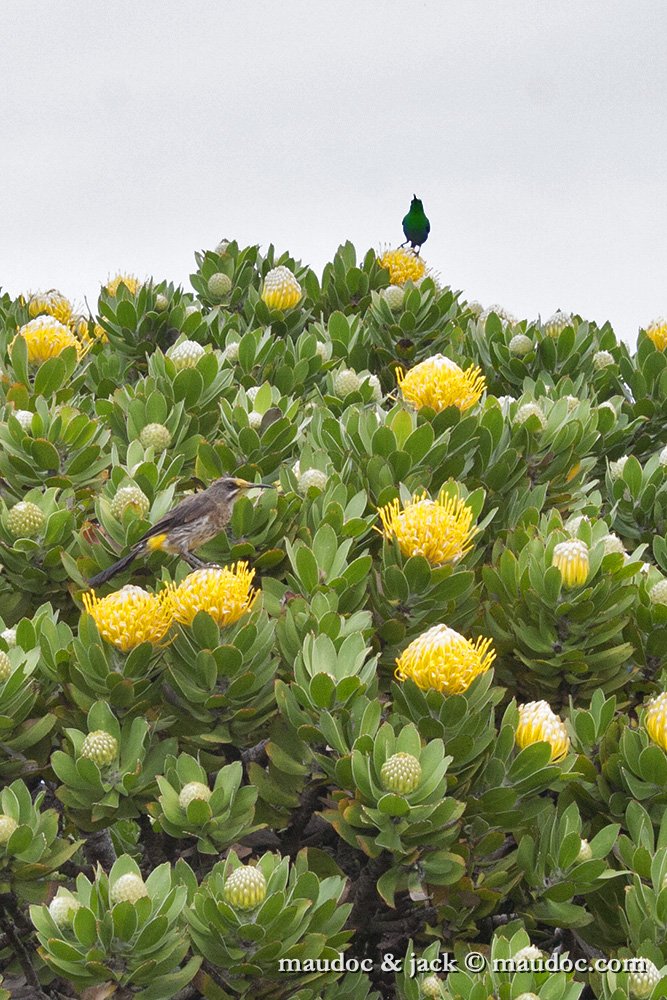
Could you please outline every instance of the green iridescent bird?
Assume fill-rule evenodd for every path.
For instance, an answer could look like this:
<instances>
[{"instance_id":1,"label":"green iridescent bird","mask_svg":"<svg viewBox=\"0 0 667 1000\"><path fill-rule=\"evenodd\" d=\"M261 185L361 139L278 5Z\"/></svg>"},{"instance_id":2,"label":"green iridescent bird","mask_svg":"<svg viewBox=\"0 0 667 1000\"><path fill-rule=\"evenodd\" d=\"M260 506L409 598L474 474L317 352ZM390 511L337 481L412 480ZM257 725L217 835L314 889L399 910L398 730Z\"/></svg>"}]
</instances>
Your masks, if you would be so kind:
<instances>
[{"instance_id":1,"label":"green iridescent bird","mask_svg":"<svg viewBox=\"0 0 667 1000\"><path fill-rule=\"evenodd\" d=\"M408 242L414 250L419 254L421 247L427 240L430 230L430 223L424 212L422 201L414 194L409 211L402 221L402 227L406 240L400 245L405 246Z\"/></svg>"}]
</instances>

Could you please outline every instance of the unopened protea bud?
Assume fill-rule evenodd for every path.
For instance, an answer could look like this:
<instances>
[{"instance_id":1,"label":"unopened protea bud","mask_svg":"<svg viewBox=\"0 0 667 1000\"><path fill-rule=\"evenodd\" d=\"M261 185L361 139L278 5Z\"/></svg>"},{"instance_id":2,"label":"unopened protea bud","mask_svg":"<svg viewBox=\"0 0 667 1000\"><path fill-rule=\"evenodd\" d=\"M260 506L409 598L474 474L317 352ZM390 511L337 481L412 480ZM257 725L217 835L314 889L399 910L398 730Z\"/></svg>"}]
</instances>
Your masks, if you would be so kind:
<instances>
[{"instance_id":1,"label":"unopened protea bud","mask_svg":"<svg viewBox=\"0 0 667 1000\"><path fill-rule=\"evenodd\" d=\"M166 311L169 305L169 301L166 295L160 293L156 296L155 303L155 310L158 312L162 312Z\"/></svg>"},{"instance_id":2,"label":"unopened protea bud","mask_svg":"<svg viewBox=\"0 0 667 1000\"><path fill-rule=\"evenodd\" d=\"M265 877L259 868L249 865L239 867L229 874L226 880L223 893L225 901L230 905L240 910L253 910L263 902L266 896L267 887Z\"/></svg>"},{"instance_id":3,"label":"unopened protea bud","mask_svg":"<svg viewBox=\"0 0 667 1000\"><path fill-rule=\"evenodd\" d=\"M185 810L193 800L208 802L212 794L211 790L205 783L194 781L186 784L182 789L179 795L179 805Z\"/></svg>"},{"instance_id":4,"label":"unopened protea bud","mask_svg":"<svg viewBox=\"0 0 667 1000\"><path fill-rule=\"evenodd\" d=\"M237 341L232 341L226 346L222 352L222 358L226 361L235 362L239 356L239 345Z\"/></svg>"},{"instance_id":5,"label":"unopened protea bud","mask_svg":"<svg viewBox=\"0 0 667 1000\"><path fill-rule=\"evenodd\" d=\"M221 299L230 293L232 286L232 282L230 278L227 274L220 272L212 275L209 279L207 285L208 292L212 298Z\"/></svg>"},{"instance_id":6,"label":"unopened protea bud","mask_svg":"<svg viewBox=\"0 0 667 1000\"><path fill-rule=\"evenodd\" d=\"M127 873L118 878L110 889L110 898L113 905L122 902L136 903L140 899L148 896L148 890L141 876L135 873Z\"/></svg>"},{"instance_id":7,"label":"unopened protea bud","mask_svg":"<svg viewBox=\"0 0 667 1000\"><path fill-rule=\"evenodd\" d=\"M518 951L513 957L513 961L515 965L520 962L532 963L542 960L543 956L542 951L533 944L529 944Z\"/></svg>"},{"instance_id":8,"label":"unopened protea bud","mask_svg":"<svg viewBox=\"0 0 667 1000\"><path fill-rule=\"evenodd\" d=\"M597 351L593 356L593 365L596 370L601 370L615 363L613 355L609 352L605 350Z\"/></svg>"},{"instance_id":9,"label":"unopened protea bud","mask_svg":"<svg viewBox=\"0 0 667 1000\"><path fill-rule=\"evenodd\" d=\"M52 900L48 908L51 917L60 928L71 927L75 914L82 904L75 897L65 890L60 889L58 893Z\"/></svg>"},{"instance_id":10,"label":"unopened protea bud","mask_svg":"<svg viewBox=\"0 0 667 1000\"><path fill-rule=\"evenodd\" d=\"M667 579L663 579L656 583L649 591L649 597L652 603L667 605Z\"/></svg>"},{"instance_id":11,"label":"unopened protea bud","mask_svg":"<svg viewBox=\"0 0 667 1000\"><path fill-rule=\"evenodd\" d=\"M0 813L0 845L7 843L18 826L17 821L12 817Z\"/></svg>"},{"instance_id":12,"label":"unopened protea bud","mask_svg":"<svg viewBox=\"0 0 667 1000\"><path fill-rule=\"evenodd\" d=\"M659 452L659 463L661 467L667 467L667 445Z\"/></svg>"},{"instance_id":13,"label":"unopened protea bud","mask_svg":"<svg viewBox=\"0 0 667 1000\"><path fill-rule=\"evenodd\" d=\"M422 996L428 1000L439 1000L443 995L441 981L437 976L431 975L422 980L420 987Z\"/></svg>"},{"instance_id":14,"label":"unopened protea bud","mask_svg":"<svg viewBox=\"0 0 667 1000\"><path fill-rule=\"evenodd\" d=\"M533 348L533 341L526 335L521 333L512 337L508 345L510 353L517 356L523 356L529 353Z\"/></svg>"},{"instance_id":15,"label":"unopened protea bud","mask_svg":"<svg viewBox=\"0 0 667 1000\"><path fill-rule=\"evenodd\" d=\"M11 675L12 671L12 667L11 662L7 654L2 650L0 650L0 684L5 683Z\"/></svg>"},{"instance_id":16,"label":"unopened protea bud","mask_svg":"<svg viewBox=\"0 0 667 1000\"><path fill-rule=\"evenodd\" d=\"M604 549L604 554L608 555L612 553L619 553L625 555L625 548L623 543L619 536L614 533L609 533L601 539Z\"/></svg>"},{"instance_id":17,"label":"unopened protea bud","mask_svg":"<svg viewBox=\"0 0 667 1000\"><path fill-rule=\"evenodd\" d=\"M361 383L359 377L355 371L351 369L342 369L335 374L333 381L333 387L335 395L342 399L351 393L359 390Z\"/></svg>"},{"instance_id":18,"label":"unopened protea bud","mask_svg":"<svg viewBox=\"0 0 667 1000\"><path fill-rule=\"evenodd\" d=\"M196 367L198 361L204 355L205 351L204 347L195 341L185 340L169 349L166 354L172 361L177 371Z\"/></svg>"},{"instance_id":19,"label":"unopened protea bud","mask_svg":"<svg viewBox=\"0 0 667 1000\"><path fill-rule=\"evenodd\" d=\"M86 736L81 747L81 756L94 762L101 768L109 765L114 762L118 754L118 743L115 737L103 730L96 730Z\"/></svg>"},{"instance_id":20,"label":"unopened protea bud","mask_svg":"<svg viewBox=\"0 0 667 1000\"><path fill-rule=\"evenodd\" d=\"M576 859L576 862L580 863L588 861L592 859L592 850L588 840L584 838L581 839L580 849Z\"/></svg>"},{"instance_id":21,"label":"unopened protea bud","mask_svg":"<svg viewBox=\"0 0 667 1000\"><path fill-rule=\"evenodd\" d=\"M4 641L8 648L14 648L17 644L17 630L14 628L5 628L0 634L0 636Z\"/></svg>"},{"instance_id":22,"label":"unopened protea bud","mask_svg":"<svg viewBox=\"0 0 667 1000\"><path fill-rule=\"evenodd\" d=\"M215 252L221 257L226 256L229 245L229 240L222 240L215 248Z\"/></svg>"},{"instance_id":23,"label":"unopened protea bud","mask_svg":"<svg viewBox=\"0 0 667 1000\"><path fill-rule=\"evenodd\" d=\"M624 468L629 456L623 455L618 460L609 462L609 471L612 479L618 479L622 477Z\"/></svg>"},{"instance_id":24,"label":"unopened protea bud","mask_svg":"<svg viewBox=\"0 0 667 1000\"><path fill-rule=\"evenodd\" d=\"M157 423L149 423L140 432L139 440L144 448L152 447L157 452L161 452L165 450L170 446L172 439L171 432L163 424Z\"/></svg>"},{"instance_id":25,"label":"unopened protea bud","mask_svg":"<svg viewBox=\"0 0 667 1000\"><path fill-rule=\"evenodd\" d=\"M529 402L522 405L518 410L514 418L514 422L518 425L522 425L533 416L538 418L541 428L545 428L546 418L541 408L536 402Z\"/></svg>"},{"instance_id":26,"label":"unopened protea bud","mask_svg":"<svg viewBox=\"0 0 667 1000\"><path fill-rule=\"evenodd\" d=\"M29 538L34 537L40 533L45 523L45 515L37 505L28 501L19 501L9 511L7 517L7 529L14 538Z\"/></svg>"},{"instance_id":27,"label":"unopened protea bud","mask_svg":"<svg viewBox=\"0 0 667 1000\"><path fill-rule=\"evenodd\" d=\"M23 430L27 432L31 430L33 415L31 411L19 409L12 414L19 423Z\"/></svg>"},{"instance_id":28,"label":"unopened protea bud","mask_svg":"<svg viewBox=\"0 0 667 1000\"><path fill-rule=\"evenodd\" d=\"M572 316L568 313L558 310L544 322L544 329L548 336L553 337L557 337L567 326L571 325L572 320Z\"/></svg>"},{"instance_id":29,"label":"unopened protea bud","mask_svg":"<svg viewBox=\"0 0 667 1000\"><path fill-rule=\"evenodd\" d=\"M480 322L485 322L492 313L498 316L504 325L513 325L517 322L517 318L500 304L492 304L480 312L479 316Z\"/></svg>"},{"instance_id":30,"label":"unopened protea bud","mask_svg":"<svg viewBox=\"0 0 667 1000\"><path fill-rule=\"evenodd\" d=\"M368 385L373 389L373 400L378 403L381 402L383 397L380 380L376 375L372 374L367 379Z\"/></svg>"},{"instance_id":31,"label":"unopened protea bud","mask_svg":"<svg viewBox=\"0 0 667 1000\"><path fill-rule=\"evenodd\" d=\"M249 426L253 429L258 430L261 426L263 418L263 414L255 411L250 411L248 415Z\"/></svg>"},{"instance_id":32,"label":"unopened protea bud","mask_svg":"<svg viewBox=\"0 0 667 1000\"><path fill-rule=\"evenodd\" d=\"M150 508L150 501L139 487L133 485L129 485L118 489L111 503L111 512L116 519L120 520L127 509L140 517L144 517L148 512Z\"/></svg>"},{"instance_id":33,"label":"unopened protea bud","mask_svg":"<svg viewBox=\"0 0 667 1000\"><path fill-rule=\"evenodd\" d=\"M322 361L328 360L329 354L329 347L325 342L318 341L316 344L316 353Z\"/></svg>"},{"instance_id":34,"label":"unopened protea bud","mask_svg":"<svg viewBox=\"0 0 667 1000\"><path fill-rule=\"evenodd\" d=\"M569 518L565 526L570 534L574 536L578 533L579 528L583 522L588 522L589 518L585 515L576 515L570 518Z\"/></svg>"},{"instance_id":35,"label":"unopened protea bud","mask_svg":"<svg viewBox=\"0 0 667 1000\"><path fill-rule=\"evenodd\" d=\"M195 304L189 304L185 309L185 319L195 314L200 312L200 307Z\"/></svg>"},{"instance_id":36,"label":"unopened protea bud","mask_svg":"<svg viewBox=\"0 0 667 1000\"><path fill-rule=\"evenodd\" d=\"M583 540L574 538L557 544L553 550L552 565L560 570L564 584L569 587L584 585L588 577L589 569L589 549Z\"/></svg>"},{"instance_id":37,"label":"unopened protea bud","mask_svg":"<svg viewBox=\"0 0 667 1000\"><path fill-rule=\"evenodd\" d=\"M292 308L298 304L303 294L300 284L287 266L281 265L270 270L265 277L261 297L263 301L269 308L284 310Z\"/></svg>"},{"instance_id":38,"label":"unopened protea bud","mask_svg":"<svg viewBox=\"0 0 667 1000\"><path fill-rule=\"evenodd\" d=\"M628 987L630 995L640 1000L644 1000L650 996L661 977L659 970L650 959L642 958L643 971L633 971L628 974Z\"/></svg>"},{"instance_id":39,"label":"unopened protea bud","mask_svg":"<svg viewBox=\"0 0 667 1000\"><path fill-rule=\"evenodd\" d=\"M321 491L324 490L328 480L327 474L319 469L308 469L300 473L295 473L299 476L298 481L298 489L300 493L305 494L310 487L315 487Z\"/></svg>"},{"instance_id":40,"label":"unopened protea bud","mask_svg":"<svg viewBox=\"0 0 667 1000\"><path fill-rule=\"evenodd\" d=\"M390 285L381 291L381 296L387 303L392 311L398 311L402 307L405 295L404 289L398 285Z\"/></svg>"},{"instance_id":41,"label":"unopened protea bud","mask_svg":"<svg viewBox=\"0 0 667 1000\"><path fill-rule=\"evenodd\" d=\"M383 787L388 791L400 794L408 794L412 792L419 786L422 776L422 770L419 760L411 754L404 752L398 752L388 758L382 766L380 776Z\"/></svg>"},{"instance_id":42,"label":"unopened protea bud","mask_svg":"<svg viewBox=\"0 0 667 1000\"><path fill-rule=\"evenodd\" d=\"M518 995L514 1000L540 1000L539 995L533 992L525 992Z\"/></svg>"}]
</instances>

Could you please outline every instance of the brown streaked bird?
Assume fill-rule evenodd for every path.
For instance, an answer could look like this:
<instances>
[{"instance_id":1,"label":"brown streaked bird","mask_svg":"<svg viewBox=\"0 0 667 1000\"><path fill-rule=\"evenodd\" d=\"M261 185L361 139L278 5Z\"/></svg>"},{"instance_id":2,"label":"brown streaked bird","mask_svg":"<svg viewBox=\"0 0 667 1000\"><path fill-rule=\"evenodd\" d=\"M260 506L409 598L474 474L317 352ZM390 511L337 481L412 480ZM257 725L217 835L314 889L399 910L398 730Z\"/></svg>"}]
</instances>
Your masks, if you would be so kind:
<instances>
[{"instance_id":1,"label":"brown streaked bird","mask_svg":"<svg viewBox=\"0 0 667 1000\"><path fill-rule=\"evenodd\" d=\"M255 484L239 478L225 476L213 482L207 489L187 497L161 518L140 538L125 556L89 580L89 586L94 588L102 585L121 572L138 557L154 551L161 551L178 555L194 568L200 568L207 565L193 554L193 550L205 544L226 528L231 518L234 502L239 494L254 489L270 489L270 485L261 483Z\"/></svg>"}]
</instances>

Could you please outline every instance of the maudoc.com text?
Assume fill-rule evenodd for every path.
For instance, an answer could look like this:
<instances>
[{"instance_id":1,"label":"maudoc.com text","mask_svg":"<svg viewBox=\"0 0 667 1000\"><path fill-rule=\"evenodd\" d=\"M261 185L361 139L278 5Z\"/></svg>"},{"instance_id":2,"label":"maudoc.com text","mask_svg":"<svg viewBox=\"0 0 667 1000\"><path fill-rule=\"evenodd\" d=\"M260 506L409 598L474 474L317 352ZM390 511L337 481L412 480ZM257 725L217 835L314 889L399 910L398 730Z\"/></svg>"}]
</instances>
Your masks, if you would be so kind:
<instances>
[{"instance_id":1,"label":"maudoc.com text","mask_svg":"<svg viewBox=\"0 0 667 1000\"><path fill-rule=\"evenodd\" d=\"M280 973L372 972L376 967L385 972L397 973L404 970L407 975L413 978L421 974L463 971L477 973L486 971L514 973L531 971L566 972L645 972L645 962L643 958L620 959L614 958L600 958L591 960L554 954L543 959L511 958L490 958L480 952L470 951L460 960L450 953L443 953L436 958L428 960L413 954L407 956L385 953L379 962L370 959L358 959L341 952L335 959L280 959L278 963Z\"/></svg>"}]
</instances>

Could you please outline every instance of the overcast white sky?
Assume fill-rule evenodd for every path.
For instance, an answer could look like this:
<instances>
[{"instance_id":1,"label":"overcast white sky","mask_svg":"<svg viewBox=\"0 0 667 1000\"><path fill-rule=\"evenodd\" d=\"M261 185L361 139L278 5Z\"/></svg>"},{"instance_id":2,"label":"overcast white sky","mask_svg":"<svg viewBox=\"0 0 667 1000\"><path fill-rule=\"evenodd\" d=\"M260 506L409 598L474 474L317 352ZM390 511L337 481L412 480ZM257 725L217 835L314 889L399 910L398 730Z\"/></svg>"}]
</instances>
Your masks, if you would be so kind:
<instances>
[{"instance_id":1,"label":"overcast white sky","mask_svg":"<svg viewBox=\"0 0 667 1000\"><path fill-rule=\"evenodd\" d=\"M223 237L286 249L319 271L346 237L360 250L402 240L400 223L414 191L422 198L433 229L422 254L446 281L486 305L497 302L521 316L547 315L558 307L612 322L619 334L632 341L639 325L667 310L667 61L664 57L667 5L661 0L608 0L601 2L522 0L226 0L1 0L0 5L0 284L12 293L56 286L74 298L95 300L99 283L118 268L187 283L195 249L210 247Z\"/></svg>"}]
</instances>

